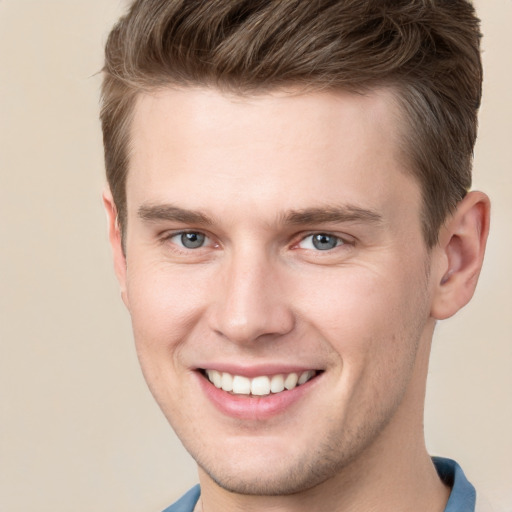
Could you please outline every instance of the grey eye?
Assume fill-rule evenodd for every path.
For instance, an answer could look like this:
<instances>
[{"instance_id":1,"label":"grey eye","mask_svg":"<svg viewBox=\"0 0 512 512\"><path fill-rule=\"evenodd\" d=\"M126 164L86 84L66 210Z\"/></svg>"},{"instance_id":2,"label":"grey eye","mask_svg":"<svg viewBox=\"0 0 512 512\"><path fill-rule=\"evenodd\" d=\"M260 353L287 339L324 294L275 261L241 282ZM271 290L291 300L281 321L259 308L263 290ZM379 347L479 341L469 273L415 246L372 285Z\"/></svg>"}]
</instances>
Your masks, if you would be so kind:
<instances>
[{"instance_id":1,"label":"grey eye","mask_svg":"<svg viewBox=\"0 0 512 512\"><path fill-rule=\"evenodd\" d=\"M181 245L186 248L191 249L199 248L203 246L206 238L204 234L196 232L189 232L180 234L180 239Z\"/></svg>"},{"instance_id":2,"label":"grey eye","mask_svg":"<svg viewBox=\"0 0 512 512\"><path fill-rule=\"evenodd\" d=\"M315 248L319 250L327 250L332 249L338 245L339 239L334 236L322 233L313 235L312 239L312 243Z\"/></svg>"},{"instance_id":3,"label":"grey eye","mask_svg":"<svg viewBox=\"0 0 512 512\"><path fill-rule=\"evenodd\" d=\"M307 236L300 242L299 246L304 249L323 251L327 251L336 247L345 244L342 239L334 235L326 233L317 233Z\"/></svg>"}]
</instances>

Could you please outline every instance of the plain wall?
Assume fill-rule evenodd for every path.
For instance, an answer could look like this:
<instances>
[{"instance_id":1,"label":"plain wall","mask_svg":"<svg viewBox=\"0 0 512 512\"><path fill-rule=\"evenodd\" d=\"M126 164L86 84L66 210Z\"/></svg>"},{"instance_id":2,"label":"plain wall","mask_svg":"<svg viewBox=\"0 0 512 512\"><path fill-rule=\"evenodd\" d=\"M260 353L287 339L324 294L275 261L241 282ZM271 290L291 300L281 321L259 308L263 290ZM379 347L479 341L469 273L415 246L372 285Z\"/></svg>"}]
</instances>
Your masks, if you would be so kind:
<instances>
[{"instance_id":1,"label":"plain wall","mask_svg":"<svg viewBox=\"0 0 512 512\"><path fill-rule=\"evenodd\" d=\"M126 6L118 0L0 0L0 510L8 512L65 512L159 511L197 481L195 466L177 440L147 391L136 361L128 315L123 308L113 274L100 195L104 184L101 140L98 111L99 70L102 64L102 46L111 25ZM512 511L512 151L512 30L512 0L481 0L475 3L483 21L485 86L475 165L475 187L486 191L493 201L493 219L486 263L474 301L454 318L440 324L435 338L426 408L426 436L431 453L457 458L472 481L495 503Z\"/></svg>"}]
</instances>

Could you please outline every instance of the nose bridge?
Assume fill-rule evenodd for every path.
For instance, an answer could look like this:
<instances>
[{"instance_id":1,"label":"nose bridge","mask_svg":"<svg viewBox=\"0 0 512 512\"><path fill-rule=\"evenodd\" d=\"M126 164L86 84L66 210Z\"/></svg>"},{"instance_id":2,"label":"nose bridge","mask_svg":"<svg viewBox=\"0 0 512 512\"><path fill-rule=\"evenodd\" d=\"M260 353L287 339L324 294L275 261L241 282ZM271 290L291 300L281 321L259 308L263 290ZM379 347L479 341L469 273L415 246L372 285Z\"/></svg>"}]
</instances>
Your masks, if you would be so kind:
<instances>
[{"instance_id":1,"label":"nose bridge","mask_svg":"<svg viewBox=\"0 0 512 512\"><path fill-rule=\"evenodd\" d=\"M279 263L263 249L248 245L247 247L233 250L224 263L223 274L214 309L212 329L234 342L241 343L249 343L267 335L284 335L293 328L293 315L287 304L286 295L281 286Z\"/></svg>"}]
</instances>

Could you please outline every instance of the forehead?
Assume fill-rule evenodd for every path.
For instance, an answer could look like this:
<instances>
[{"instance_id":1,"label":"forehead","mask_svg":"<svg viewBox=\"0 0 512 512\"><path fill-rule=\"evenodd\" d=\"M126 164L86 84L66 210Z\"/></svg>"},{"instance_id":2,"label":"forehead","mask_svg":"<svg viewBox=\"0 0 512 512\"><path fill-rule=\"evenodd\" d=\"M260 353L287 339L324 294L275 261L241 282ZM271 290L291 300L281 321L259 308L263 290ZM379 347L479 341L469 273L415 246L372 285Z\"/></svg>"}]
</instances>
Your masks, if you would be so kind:
<instances>
[{"instance_id":1,"label":"forehead","mask_svg":"<svg viewBox=\"0 0 512 512\"><path fill-rule=\"evenodd\" d=\"M383 89L362 95L345 92L322 92L304 93L281 91L249 97L229 95L213 89L164 89L152 94L142 94L137 99L131 131L130 163L127 184L128 207L149 202L180 202L180 206L202 210L219 206L215 198L230 201L230 205L241 203L255 214L276 209L278 203L284 210L304 207L320 207L324 204L350 203L357 206L377 208L391 202L412 202L419 206L420 195L417 185L402 162L398 137L400 113L392 93Z\"/></svg>"},{"instance_id":2,"label":"forehead","mask_svg":"<svg viewBox=\"0 0 512 512\"><path fill-rule=\"evenodd\" d=\"M137 95L131 132L132 147L136 156L158 143L155 134L166 139L166 147L170 143L177 149L199 146L207 149L203 142L210 141L213 134L218 142L226 142L233 146L242 143L249 152L252 147L264 143L264 149L271 151L276 144L282 147L295 146L296 151L302 147L300 143L306 138L314 146L327 146L332 143L338 144L375 137L391 142L398 134L397 126L401 123L398 105L390 89L378 89L365 94L358 94L340 91L302 93L297 90L276 90L272 92L250 96L242 96L226 93L210 88L170 88ZM248 140L252 141L251 146L247 145Z\"/></svg>"}]
</instances>

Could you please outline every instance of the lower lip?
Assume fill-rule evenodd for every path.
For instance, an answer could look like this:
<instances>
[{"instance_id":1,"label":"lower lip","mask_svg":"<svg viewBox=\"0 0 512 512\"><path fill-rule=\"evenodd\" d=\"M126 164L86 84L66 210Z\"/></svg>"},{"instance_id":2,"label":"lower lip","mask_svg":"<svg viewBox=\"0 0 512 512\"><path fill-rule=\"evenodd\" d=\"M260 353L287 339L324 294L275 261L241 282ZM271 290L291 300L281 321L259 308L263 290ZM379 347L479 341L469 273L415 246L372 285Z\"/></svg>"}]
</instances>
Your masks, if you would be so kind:
<instances>
[{"instance_id":1,"label":"lower lip","mask_svg":"<svg viewBox=\"0 0 512 512\"><path fill-rule=\"evenodd\" d=\"M318 375L307 382L292 389L281 392L260 397L232 394L217 388L206 378L199 372L197 372L199 383L203 391L217 409L224 414L237 419L250 420L266 420L285 411L297 402L314 387L321 376Z\"/></svg>"}]
</instances>

